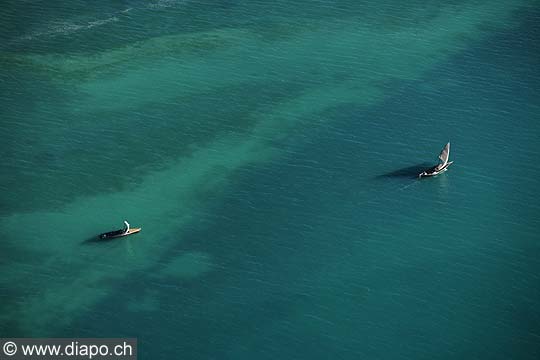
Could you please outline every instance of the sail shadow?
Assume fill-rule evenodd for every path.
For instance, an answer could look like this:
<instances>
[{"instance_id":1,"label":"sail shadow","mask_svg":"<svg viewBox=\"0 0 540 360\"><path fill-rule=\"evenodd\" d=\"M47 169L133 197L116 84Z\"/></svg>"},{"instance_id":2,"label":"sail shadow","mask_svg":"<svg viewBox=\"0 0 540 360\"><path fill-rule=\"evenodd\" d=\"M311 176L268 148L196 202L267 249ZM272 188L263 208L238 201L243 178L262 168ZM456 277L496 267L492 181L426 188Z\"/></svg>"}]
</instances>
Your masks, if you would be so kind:
<instances>
[{"instance_id":1,"label":"sail shadow","mask_svg":"<svg viewBox=\"0 0 540 360\"><path fill-rule=\"evenodd\" d=\"M400 169L376 176L375 178L379 179L388 178L417 178L418 174L430 167L432 167L432 164L424 162L416 165L405 167Z\"/></svg>"}]
</instances>

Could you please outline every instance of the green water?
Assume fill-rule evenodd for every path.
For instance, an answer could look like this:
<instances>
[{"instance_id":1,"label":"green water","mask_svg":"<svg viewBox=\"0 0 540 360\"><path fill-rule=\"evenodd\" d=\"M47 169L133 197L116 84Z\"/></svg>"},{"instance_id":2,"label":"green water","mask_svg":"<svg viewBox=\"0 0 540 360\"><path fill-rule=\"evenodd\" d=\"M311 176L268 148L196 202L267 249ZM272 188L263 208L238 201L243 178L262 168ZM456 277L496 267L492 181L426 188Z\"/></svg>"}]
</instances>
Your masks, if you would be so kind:
<instances>
[{"instance_id":1,"label":"green water","mask_svg":"<svg viewBox=\"0 0 540 360\"><path fill-rule=\"evenodd\" d=\"M0 11L0 121L2 138L0 172L0 336L138 337L143 358L408 358L538 358L540 340L538 236L538 167L534 164L540 131L538 99L538 3L534 1L377 2L321 1L311 2L173 1L85 2L11 2ZM452 143L452 169L437 178L417 182L413 176L436 161L436 155L449 139ZM118 228L125 218L142 233L119 241L94 242L96 234Z\"/></svg>"}]
</instances>

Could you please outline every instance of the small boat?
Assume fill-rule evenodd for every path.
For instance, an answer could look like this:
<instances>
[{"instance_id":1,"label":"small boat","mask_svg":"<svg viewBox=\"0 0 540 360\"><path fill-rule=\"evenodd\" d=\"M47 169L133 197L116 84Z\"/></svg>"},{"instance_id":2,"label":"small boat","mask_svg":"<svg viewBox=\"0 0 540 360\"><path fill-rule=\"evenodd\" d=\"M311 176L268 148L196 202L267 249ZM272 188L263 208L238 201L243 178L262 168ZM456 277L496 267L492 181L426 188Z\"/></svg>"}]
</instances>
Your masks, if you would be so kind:
<instances>
[{"instance_id":1,"label":"small boat","mask_svg":"<svg viewBox=\"0 0 540 360\"><path fill-rule=\"evenodd\" d=\"M435 176L446 171L447 171L448 167L454 162L452 161L448 161L449 157L450 149L450 142L448 142L442 150L439 156L440 162L439 164L431 168L426 170L419 174L418 178L426 177Z\"/></svg>"},{"instance_id":2,"label":"small boat","mask_svg":"<svg viewBox=\"0 0 540 360\"><path fill-rule=\"evenodd\" d=\"M141 231L141 228L130 228L127 232L123 229L108 232L100 234L99 237L101 239L108 239L121 237L131 235L137 233Z\"/></svg>"}]
</instances>

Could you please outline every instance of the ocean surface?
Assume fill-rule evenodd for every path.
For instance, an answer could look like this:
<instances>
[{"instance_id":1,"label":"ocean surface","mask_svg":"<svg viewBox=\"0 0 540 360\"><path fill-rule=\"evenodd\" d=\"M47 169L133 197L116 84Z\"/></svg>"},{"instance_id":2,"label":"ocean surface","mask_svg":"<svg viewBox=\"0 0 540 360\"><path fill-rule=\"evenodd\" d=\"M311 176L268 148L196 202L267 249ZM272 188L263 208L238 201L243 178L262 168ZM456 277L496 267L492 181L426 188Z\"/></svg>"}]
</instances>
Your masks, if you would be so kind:
<instances>
[{"instance_id":1,"label":"ocean surface","mask_svg":"<svg viewBox=\"0 0 540 360\"><path fill-rule=\"evenodd\" d=\"M7 1L0 10L0 337L138 337L140 359L540 359L540 168L538 161L540 138L540 3L536 1L405 1L390 0L234 1L158 0L94 1ZM436 163L438 153L450 140L452 167L440 176L419 181L415 175ZM125 218L142 232L129 238L97 242L97 234L120 228Z\"/></svg>"}]
</instances>

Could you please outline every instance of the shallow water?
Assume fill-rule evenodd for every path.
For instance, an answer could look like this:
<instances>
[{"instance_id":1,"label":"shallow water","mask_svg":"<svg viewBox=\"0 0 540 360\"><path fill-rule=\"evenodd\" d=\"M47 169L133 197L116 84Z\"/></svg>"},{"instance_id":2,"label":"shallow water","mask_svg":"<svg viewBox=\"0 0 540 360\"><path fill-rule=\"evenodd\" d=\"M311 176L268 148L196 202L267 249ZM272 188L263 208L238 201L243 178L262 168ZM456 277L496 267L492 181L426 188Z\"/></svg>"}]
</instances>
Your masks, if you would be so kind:
<instances>
[{"instance_id":1,"label":"shallow water","mask_svg":"<svg viewBox=\"0 0 540 360\"><path fill-rule=\"evenodd\" d=\"M0 336L138 337L142 358L234 359L273 358L445 358L536 359L540 355L539 266L536 230L540 216L535 145L540 135L537 74L538 2L458 2L439 4L358 1L272 2L125 1L116 3L102 2L89 9L84 2L11 4L0 12L1 88L0 241ZM418 170L431 165L445 142L452 141L451 157L455 162L446 174L417 182ZM94 235L120 226L125 217L142 233L119 241L93 242Z\"/></svg>"}]
</instances>

